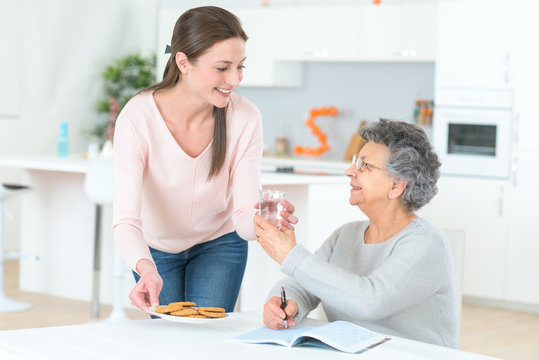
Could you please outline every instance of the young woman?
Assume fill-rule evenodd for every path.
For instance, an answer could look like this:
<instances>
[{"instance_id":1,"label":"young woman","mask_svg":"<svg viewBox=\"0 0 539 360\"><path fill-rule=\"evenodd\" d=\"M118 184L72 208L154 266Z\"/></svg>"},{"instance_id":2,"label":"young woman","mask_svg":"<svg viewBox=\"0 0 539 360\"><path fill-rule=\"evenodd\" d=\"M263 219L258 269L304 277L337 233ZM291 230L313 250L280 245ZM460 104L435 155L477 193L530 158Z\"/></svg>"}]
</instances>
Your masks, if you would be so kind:
<instances>
[{"instance_id":1,"label":"young woman","mask_svg":"<svg viewBox=\"0 0 539 360\"><path fill-rule=\"evenodd\" d=\"M247 37L235 15L221 8L209 6L190 9L181 16L175 25L170 46L171 54L161 82L140 92L123 108L116 125L114 143L115 169L114 218L113 228L116 244L125 262L134 270L137 283L130 295L133 305L143 310L150 306L178 301L192 301L201 306L224 307L227 311L233 311L245 268L247 253L247 240L254 239L252 224L260 181L260 164L263 145L260 113L254 105L233 91L242 81Z\"/></svg>"}]
</instances>

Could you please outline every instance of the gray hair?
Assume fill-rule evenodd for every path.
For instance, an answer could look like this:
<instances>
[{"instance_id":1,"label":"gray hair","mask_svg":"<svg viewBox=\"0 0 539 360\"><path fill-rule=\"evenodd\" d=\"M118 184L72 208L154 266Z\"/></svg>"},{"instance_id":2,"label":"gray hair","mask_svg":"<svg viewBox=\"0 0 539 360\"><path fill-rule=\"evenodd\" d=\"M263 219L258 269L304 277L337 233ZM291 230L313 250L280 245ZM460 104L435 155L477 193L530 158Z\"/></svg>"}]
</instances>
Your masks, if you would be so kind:
<instances>
[{"instance_id":1,"label":"gray hair","mask_svg":"<svg viewBox=\"0 0 539 360\"><path fill-rule=\"evenodd\" d=\"M438 190L436 183L440 176L439 168L441 164L429 141L428 137L422 128L413 124L401 121L394 121L382 118L377 122L371 123L364 127L360 134L367 142L372 141L376 143L386 145L389 149L390 155L387 161L386 166L390 174L403 180L407 183L402 195L404 207L409 211L417 210L429 202L436 194Z\"/></svg>"}]
</instances>

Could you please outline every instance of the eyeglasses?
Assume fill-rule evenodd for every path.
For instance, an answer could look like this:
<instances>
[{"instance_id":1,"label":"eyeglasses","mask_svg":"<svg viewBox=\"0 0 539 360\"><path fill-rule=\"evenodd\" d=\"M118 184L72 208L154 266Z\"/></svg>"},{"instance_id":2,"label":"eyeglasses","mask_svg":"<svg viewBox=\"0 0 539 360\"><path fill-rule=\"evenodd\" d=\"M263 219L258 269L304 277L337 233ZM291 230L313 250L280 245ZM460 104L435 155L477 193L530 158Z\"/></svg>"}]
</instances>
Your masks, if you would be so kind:
<instances>
[{"instance_id":1,"label":"eyeglasses","mask_svg":"<svg viewBox=\"0 0 539 360\"><path fill-rule=\"evenodd\" d=\"M387 172L387 170L383 168L373 165L369 163L363 162L360 158L355 155L354 154L352 161L353 166L355 163L355 167L356 171L360 171L360 170L363 166L368 169L376 169L381 170Z\"/></svg>"}]
</instances>

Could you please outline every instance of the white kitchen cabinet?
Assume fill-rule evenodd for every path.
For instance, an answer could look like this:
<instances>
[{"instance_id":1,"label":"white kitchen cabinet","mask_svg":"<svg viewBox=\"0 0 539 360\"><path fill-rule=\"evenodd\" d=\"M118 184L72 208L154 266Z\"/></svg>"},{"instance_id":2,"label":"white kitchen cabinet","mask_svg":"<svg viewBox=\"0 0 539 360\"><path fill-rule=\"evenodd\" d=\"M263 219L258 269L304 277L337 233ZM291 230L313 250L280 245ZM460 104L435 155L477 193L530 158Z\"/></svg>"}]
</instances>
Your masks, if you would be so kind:
<instances>
[{"instance_id":1,"label":"white kitchen cabinet","mask_svg":"<svg viewBox=\"0 0 539 360\"><path fill-rule=\"evenodd\" d=\"M275 40L274 32L275 22L272 9L260 8L237 8L229 10L239 17L243 27L249 38L246 47L246 53L247 59L245 63L244 78L240 86L258 86L262 87L271 86L301 86L302 74L301 64L297 62L276 61L274 56L275 52L274 46ZM186 9L163 9L159 11L157 53L157 73L159 80L162 75L170 54L164 54L166 44L170 44L173 28L179 16L183 13Z\"/></svg>"},{"instance_id":2,"label":"white kitchen cabinet","mask_svg":"<svg viewBox=\"0 0 539 360\"><path fill-rule=\"evenodd\" d=\"M21 2L16 0L2 0L0 3L0 52L2 55L0 57L0 119L5 118L13 118L17 117L19 112L20 86L22 75L21 71L22 49L21 45L22 41L21 14Z\"/></svg>"},{"instance_id":3,"label":"white kitchen cabinet","mask_svg":"<svg viewBox=\"0 0 539 360\"><path fill-rule=\"evenodd\" d=\"M302 82L302 71L301 64L297 62L285 61L278 61L276 58L276 38L274 29L279 26L274 9L270 8L238 8L229 10L241 19L242 26L248 37L246 48L246 53L247 59L245 63L244 78L240 86L257 86L261 87L268 86L278 86L283 87L300 86Z\"/></svg>"},{"instance_id":4,"label":"white kitchen cabinet","mask_svg":"<svg viewBox=\"0 0 539 360\"><path fill-rule=\"evenodd\" d=\"M276 48L276 55L279 59L299 61L338 61L357 60L360 54L358 45L361 28L359 20L360 16L360 7L356 6L301 6L297 7L289 7L277 8L275 12L278 25L275 29L277 39Z\"/></svg>"},{"instance_id":5,"label":"white kitchen cabinet","mask_svg":"<svg viewBox=\"0 0 539 360\"><path fill-rule=\"evenodd\" d=\"M507 290L507 300L520 303L539 304L539 289L537 285L539 274L539 211L536 210L539 203L539 192L535 191L537 180L539 176L539 152L524 153L520 152L517 157L516 167L513 179L513 184L510 188L510 207L509 230L507 236L507 272L506 276Z\"/></svg>"},{"instance_id":6,"label":"white kitchen cabinet","mask_svg":"<svg viewBox=\"0 0 539 360\"><path fill-rule=\"evenodd\" d=\"M436 75L435 77L436 87L483 88L507 88L511 86L512 79L510 74L512 48L514 43L514 2L482 0L473 1L465 0L443 0L438 3L437 30Z\"/></svg>"},{"instance_id":7,"label":"white kitchen cabinet","mask_svg":"<svg viewBox=\"0 0 539 360\"><path fill-rule=\"evenodd\" d=\"M379 6L362 6L360 16L358 21L361 26L359 41L360 57L363 61L434 61L435 57L436 27L436 4L390 4Z\"/></svg>"},{"instance_id":8,"label":"white kitchen cabinet","mask_svg":"<svg viewBox=\"0 0 539 360\"><path fill-rule=\"evenodd\" d=\"M341 5L337 6L240 7L228 9L238 16L249 38L246 49L247 58L242 86L277 87L302 86L302 61L356 61L434 61L436 6L431 4L390 4L378 6ZM169 56L163 53L166 44L169 44L174 24L183 10L179 9L161 9L159 15L157 55L157 74L161 76Z\"/></svg>"},{"instance_id":9,"label":"white kitchen cabinet","mask_svg":"<svg viewBox=\"0 0 539 360\"><path fill-rule=\"evenodd\" d=\"M506 244L508 224L508 181L463 177L444 176L438 182L439 192L430 203L418 212L422 216L439 228L462 229L465 233L464 276L463 274L463 295L502 300L505 292L506 256Z\"/></svg>"},{"instance_id":10,"label":"white kitchen cabinet","mask_svg":"<svg viewBox=\"0 0 539 360\"><path fill-rule=\"evenodd\" d=\"M515 110L514 139L514 144L517 149L526 150L530 150L539 152L539 141L537 141L537 134L539 134L539 106L537 106L537 101L539 94L539 46L537 46L537 34L539 34L539 23L537 20L537 14L539 14L539 2L535 1L524 1L516 3L517 7L516 21L517 25L512 70L514 74Z\"/></svg>"},{"instance_id":11,"label":"white kitchen cabinet","mask_svg":"<svg viewBox=\"0 0 539 360\"><path fill-rule=\"evenodd\" d=\"M408 4L402 5L391 4L378 6L343 6L304 6L278 9L275 14L279 18L276 37L282 41L277 45L277 56L281 59L301 61L434 61L435 47L435 28L436 6L431 4Z\"/></svg>"}]
</instances>

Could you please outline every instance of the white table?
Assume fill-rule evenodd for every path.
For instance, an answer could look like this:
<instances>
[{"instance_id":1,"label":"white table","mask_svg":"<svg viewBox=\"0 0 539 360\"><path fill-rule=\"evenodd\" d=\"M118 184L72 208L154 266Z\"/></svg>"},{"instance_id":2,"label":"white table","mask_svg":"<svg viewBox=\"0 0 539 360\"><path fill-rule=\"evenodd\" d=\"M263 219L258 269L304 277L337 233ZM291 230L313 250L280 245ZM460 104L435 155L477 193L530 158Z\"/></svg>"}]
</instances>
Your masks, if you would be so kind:
<instances>
[{"instance_id":1,"label":"white table","mask_svg":"<svg viewBox=\"0 0 539 360\"><path fill-rule=\"evenodd\" d=\"M230 343L225 340L262 326L260 314L252 313L231 313L227 319L199 324L191 324L172 322L164 320L135 320L119 322L104 322L82 325L18 330L0 331L0 359L7 359L146 359L212 359L227 360L250 359L254 360L319 359L367 359L454 360L465 359L470 360L493 359L493 358L471 353L394 337L389 341L360 355L348 354L329 350L302 348L289 348L275 345L247 344ZM320 324L317 320L307 319L301 326Z\"/></svg>"}]
</instances>

